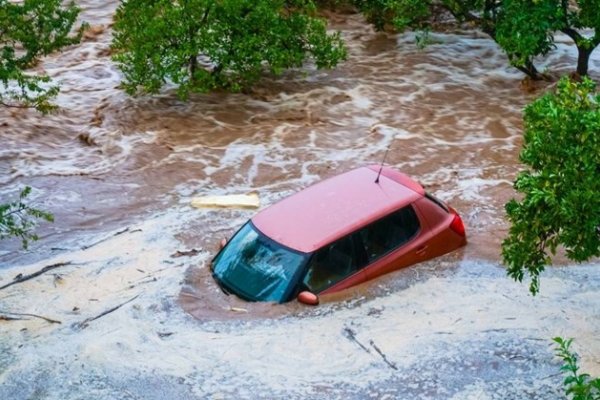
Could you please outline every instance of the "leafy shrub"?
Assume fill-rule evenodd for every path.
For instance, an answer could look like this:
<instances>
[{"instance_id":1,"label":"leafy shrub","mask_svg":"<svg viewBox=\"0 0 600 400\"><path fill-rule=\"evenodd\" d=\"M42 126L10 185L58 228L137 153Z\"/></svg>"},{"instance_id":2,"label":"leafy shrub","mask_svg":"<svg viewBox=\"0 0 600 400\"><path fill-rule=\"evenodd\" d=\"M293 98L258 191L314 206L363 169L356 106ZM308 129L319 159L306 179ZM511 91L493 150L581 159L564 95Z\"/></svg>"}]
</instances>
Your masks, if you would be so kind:
<instances>
[{"instance_id":1,"label":"leafy shrub","mask_svg":"<svg viewBox=\"0 0 600 400\"><path fill-rule=\"evenodd\" d=\"M556 355L563 360L563 364L560 370L566 375L563 382L565 393L571 400L600 400L600 378L592 379L588 373L579 373L578 359L576 354L570 350L573 339L565 339L557 337L552 340L557 343L556 350Z\"/></svg>"}]
</instances>

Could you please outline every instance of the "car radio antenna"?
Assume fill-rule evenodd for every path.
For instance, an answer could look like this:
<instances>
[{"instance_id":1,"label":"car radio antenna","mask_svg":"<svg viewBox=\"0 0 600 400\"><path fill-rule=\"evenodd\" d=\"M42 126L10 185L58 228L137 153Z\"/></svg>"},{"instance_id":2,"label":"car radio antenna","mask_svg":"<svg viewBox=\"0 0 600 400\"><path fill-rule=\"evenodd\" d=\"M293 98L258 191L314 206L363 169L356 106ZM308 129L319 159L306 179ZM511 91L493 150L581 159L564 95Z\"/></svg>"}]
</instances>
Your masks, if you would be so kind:
<instances>
[{"instance_id":1,"label":"car radio antenna","mask_svg":"<svg viewBox=\"0 0 600 400\"><path fill-rule=\"evenodd\" d=\"M387 157L389 150L391 146L392 142L391 141L387 148L382 161L376 178L375 183L379 184L379 180L383 167L384 163Z\"/></svg>"}]
</instances>

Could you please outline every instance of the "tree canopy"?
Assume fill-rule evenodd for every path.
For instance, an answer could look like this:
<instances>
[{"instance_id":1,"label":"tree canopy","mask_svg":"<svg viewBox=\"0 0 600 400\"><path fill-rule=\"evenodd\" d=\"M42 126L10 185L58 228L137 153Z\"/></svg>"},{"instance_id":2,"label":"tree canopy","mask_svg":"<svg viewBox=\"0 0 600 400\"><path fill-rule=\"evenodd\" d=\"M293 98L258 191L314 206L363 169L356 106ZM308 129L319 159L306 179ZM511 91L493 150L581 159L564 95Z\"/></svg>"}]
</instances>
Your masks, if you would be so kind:
<instances>
[{"instance_id":1,"label":"tree canopy","mask_svg":"<svg viewBox=\"0 0 600 400\"><path fill-rule=\"evenodd\" d=\"M84 26L80 27L76 35L71 35L72 29L80 10L73 2L63 7L60 0L25 0L21 2L15 2L7 0L0 0L0 80L4 88L0 92L0 104L9 107L31 107L43 112L51 111L54 107L50 100L56 96L59 90L58 86L51 84L50 79L47 75L26 72L26 70L34 66L40 57L50 54L66 46L79 42Z\"/></svg>"},{"instance_id":2,"label":"tree canopy","mask_svg":"<svg viewBox=\"0 0 600 400\"><path fill-rule=\"evenodd\" d=\"M529 168L519 174L513 186L523 195L522 201L512 200L505 206L511 226L508 237L503 241L502 250L503 258L508 267L508 275L521 282L526 271L531 277L530 291L535 294L539 289L539 275L551 261L559 246L565 247L567 258L579 262L600 255L600 140L600 95L594 94L595 83L586 77L580 84L563 77L554 93L547 94L526 107L524 115L524 143L520 158Z\"/></svg>"},{"instance_id":3,"label":"tree canopy","mask_svg":"<svg viewBox=\"0 0 600 400\"><path fill-rule=\"evenodd\" d=\"M544 55L554 47L554 38L555 32L562 32L572 39L578 51L578 58L576 72L581 76L587 75L590 55L600 43L600 0L579 0L575 1L561 0L503 0L497 26L497 42L510 57L513 65L522 65L533 57L540 55ZM586 29L592 33L583 34Z\"/></svg>"},{"instance_id":4,"label":"tree canopy","mask_svg":"<svg viewBox=\"0 0 600 400\"><path fill-rule=\"evenodd\" d=\"M480 29L498 43L506 54L511 64L534 79L538 79L542 77L533 64L534 57L547 54L555 45L555 33L560 31L572 38L578 50L577 73L582 76L587 74L590 55L600 42L600 0L400 0L353 0L356 6L377 29L384 29L388 24L401 31L408 29L428 31L435 23L437 17L447 15L459 23L467 22ZM583 32L587 29L592 31L591 35L586 36Z\"/></svg>"},{"instance_id":5,"label":"tree canopy","mask_svg":"<svg viewBox=\"0 0 600 400\"><path fill-rule=\"evenodd\" d=\"M258 80L266 68L276 75L289 68L301 66L308 57L312 57L319 68L332 67L345 58L346 52L339 33L327 34L326 21L317 17L314 3L309 0L123 0L115 16L113 49L116 53L114 58L125 76L124 87L129 94L140 92L155 93L169 81L178 86L179 93L183 98L191 92L203 92L219 89L238 91L247 87Z\"/></svg>"}]
</instances>

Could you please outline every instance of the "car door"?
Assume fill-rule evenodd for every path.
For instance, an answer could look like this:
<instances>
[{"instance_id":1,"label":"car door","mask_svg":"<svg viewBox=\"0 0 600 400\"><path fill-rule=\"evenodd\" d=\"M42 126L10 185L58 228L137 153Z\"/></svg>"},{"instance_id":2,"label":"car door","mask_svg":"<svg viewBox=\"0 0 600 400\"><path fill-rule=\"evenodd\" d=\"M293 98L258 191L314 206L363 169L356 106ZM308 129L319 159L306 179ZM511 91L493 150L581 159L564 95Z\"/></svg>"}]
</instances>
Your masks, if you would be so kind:
<instances>
[{"instance_id":1,"label":"car door","mask_svg":"<svg viewBox=\"0 0 600 400\"><path fill-rule=\"evenodd\" d=\"M357 284L367 279L366 278L362 269L367 265L367 259L359 237L357 233L353 233L338 240L316 251L309 262L307 271L302 282L303 287L314 293L327 293L337 291Z\"/></svg>"},{"instance_id":2,"label":"car door","mask_svg":"<svg viewBox=\"0 0 600 400\"><path fill-rule=\"evenodd\" d=\"M428 229L424 220L419 215L419 211L412 205L408 205L363 228L358 232L363 242L367 256L368 264L364 271L366 278L370 279L424 260L427 258L426 234Z\"/></svg>"}]
</instances>

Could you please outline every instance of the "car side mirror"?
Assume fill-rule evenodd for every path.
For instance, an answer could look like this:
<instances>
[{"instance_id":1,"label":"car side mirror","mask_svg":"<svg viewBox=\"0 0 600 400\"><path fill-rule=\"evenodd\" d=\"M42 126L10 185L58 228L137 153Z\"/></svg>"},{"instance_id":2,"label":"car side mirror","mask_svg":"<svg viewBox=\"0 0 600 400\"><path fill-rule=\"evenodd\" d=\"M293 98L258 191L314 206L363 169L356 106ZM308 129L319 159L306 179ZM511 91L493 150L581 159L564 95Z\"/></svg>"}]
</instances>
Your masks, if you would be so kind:
<instances>
[{"instance_id":1,"label":"car side mirror","mask_svg":"<svg viewBox=\"0 0 600 400\"><path fill-rule=\"evenodd\" d=\"M317 295L311 292L307 291L304 291L300 292L297 298L298 302L308 305L312 305L315 306L319 304L319 299Z\"/></svg>"},{"instance_id":2,"label":"car side mirror","mask_svg":"<svg viewBox=\"0 0 600 400\"><path fill-rule=\"evenodd\" d=\"M220 249L222 249L226 246L227 242L227 240L228 239L224 238L220 241L219 245L220 247Z\"/></svg>"}]
</instances>

